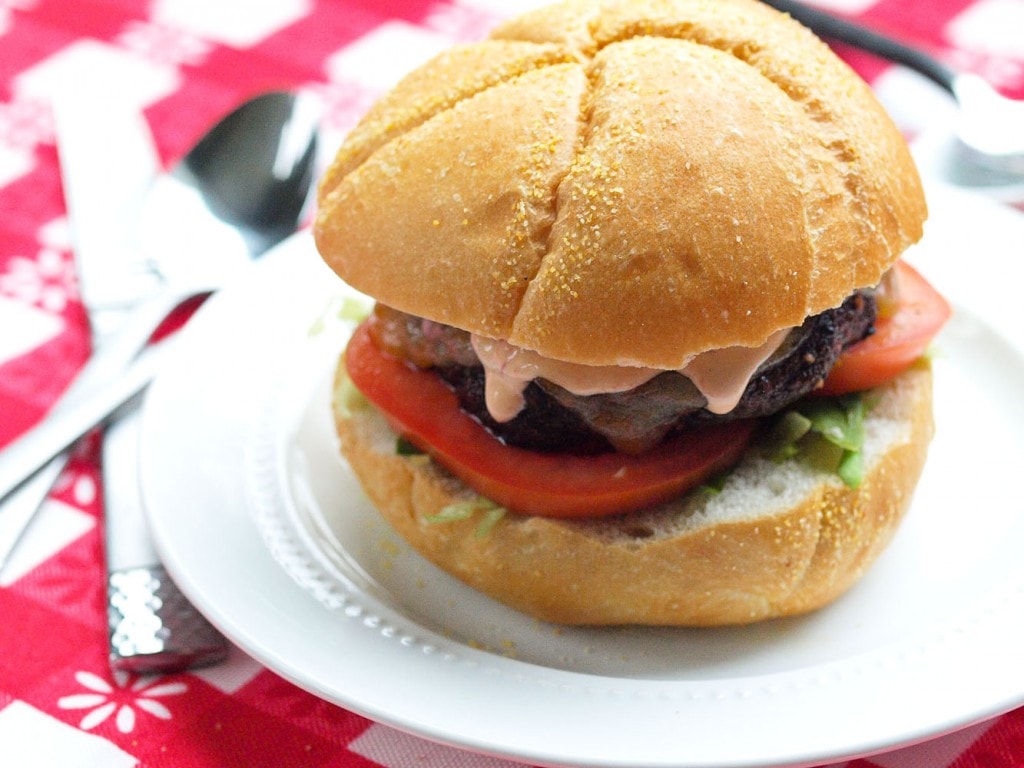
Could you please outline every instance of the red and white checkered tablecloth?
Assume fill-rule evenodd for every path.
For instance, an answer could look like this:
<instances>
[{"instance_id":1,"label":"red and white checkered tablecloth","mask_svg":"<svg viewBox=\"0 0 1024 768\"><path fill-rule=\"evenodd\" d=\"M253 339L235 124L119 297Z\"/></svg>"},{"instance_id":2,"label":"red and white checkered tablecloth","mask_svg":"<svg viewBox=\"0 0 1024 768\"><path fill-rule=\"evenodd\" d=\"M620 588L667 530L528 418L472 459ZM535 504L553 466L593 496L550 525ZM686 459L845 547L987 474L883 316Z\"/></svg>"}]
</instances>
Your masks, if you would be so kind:
<instances>
[{"instance_id":1,"label":"red and white checkered tablecloth","mask_svg":"<svg viewBox=\"0 0 1024 768\"><path fill-rule=\"evenodd\" d=\"M405 72L452 42L480 38L496 20L518 9L515 0L400 0L379 4L362 0L0 0L0 448L41 419L89 355L89 328L77 294L49 103L54 88L84 75L103 78L147 117L163 162L174 162L215 118L252 93L281 86L314 88L328 103L328 140L337 141L380 92ZM223 766L494 766L512 764L421 740L314 698L236 650L223 666L156 678L113 677L107 663L97 439L83 444L0 580L0 766L132 766L199 768ZM831 0L828 6L930 50L949 62L982 73L1006 93L1024 98L1024 0ZM1024 708L915 746L845 764L860 768L997 768L1024 764ZM911 138L948 113L949 100L926 80L843 48L841 52L875 88Z\"/></svg>"}]
</instances>

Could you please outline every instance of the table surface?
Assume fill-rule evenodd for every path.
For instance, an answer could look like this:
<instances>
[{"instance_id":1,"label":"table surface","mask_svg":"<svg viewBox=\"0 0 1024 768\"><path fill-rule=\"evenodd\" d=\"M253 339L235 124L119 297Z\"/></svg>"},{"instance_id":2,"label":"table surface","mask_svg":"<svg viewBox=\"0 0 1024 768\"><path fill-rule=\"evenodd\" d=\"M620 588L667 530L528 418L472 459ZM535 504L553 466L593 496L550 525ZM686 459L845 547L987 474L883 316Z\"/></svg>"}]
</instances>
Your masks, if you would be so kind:
<instances>
[{"instance_id":1,"label":"table surface","mask_svg":"<svg viewBox=\"0 0 1024 768\"><path fill-rule=\"evenodd\" d=\"M163 163L174 163L210 122L247 96L273 87L300 87L316 90L329 106L324 128L329 141L338 141L377 96L406 71L453 42L478 39L499 19L518 9L513 0L397 0L384 9L366 0L226 0L196 3L179 0L0 0L0 447L41 420L89 355L89 326L78 296L49 104L53 88L91 71L107 79L146 115ZM76 766L384 765L500 766L510 762L424 741L331 705L300 690L236 649L220 667L156 678L130 679L110 674L106 657L98 435L82 443L0 580L0 752L17 764ZM978 72L1009 95L1024 97L1024 0L832 0L828 6L931 51L949 63ZM1024 708L929 741L842 765L883 768L1024 765ZM949 114L950 100L924 78L839 46L838 51L874 87L910 140Z\"/></svg>"}]
</instances>

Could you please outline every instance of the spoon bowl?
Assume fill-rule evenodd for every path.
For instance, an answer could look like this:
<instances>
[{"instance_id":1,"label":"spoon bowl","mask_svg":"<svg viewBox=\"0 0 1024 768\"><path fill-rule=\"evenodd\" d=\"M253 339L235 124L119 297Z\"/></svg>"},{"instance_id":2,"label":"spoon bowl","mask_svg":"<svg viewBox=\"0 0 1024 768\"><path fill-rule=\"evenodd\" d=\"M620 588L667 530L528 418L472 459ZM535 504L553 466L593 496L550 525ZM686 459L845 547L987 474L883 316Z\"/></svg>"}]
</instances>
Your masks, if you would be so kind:
<instances>
[{"instance_id":1,"label":"spoon bowl","mask_svg":"<svg viewBox=\"0 0 1024 768\"><path fill-rule=\"evenodd\" d=\"M158 178L147 196L139 226L140 247L150 271L159 278L159 291L179 293L181 298L218 289L232 275L297 229L309 203L316 170L318 106L310 95L271 91L246 102L218 122L170 173Z\"/></svg>"},{"instance_id":2,"label":"spoon bowl","mask_svg":"<svg viewBox=\"0 0 1024 768\"><path fill-rule=\"evenodd\" d=\"M285 92L269 92L244 103L217 123L169 174L155 185L148 209L155 214L148 223L173 220L175 209L161 211L159 205L166 201L161 191L170 185L199 191L207 214L241 234L251 255L258 256L295 231L309 200L309 194L314 178L319 108L310 95Z\"/></svg>"},{"instance_id":3,"label":"spoon bowl","mask_svg":"<svg viewBox=\"0 0 1024 768\"><path fill-rule=\"evenodd\" d=\"M960 107L960 116L957 134L964 152L970 161L988 168L995 173L1024 182L1024 102L1003 96L981 77L970 73L955 75L951 88Z\"/></svg>"}]
</instances>

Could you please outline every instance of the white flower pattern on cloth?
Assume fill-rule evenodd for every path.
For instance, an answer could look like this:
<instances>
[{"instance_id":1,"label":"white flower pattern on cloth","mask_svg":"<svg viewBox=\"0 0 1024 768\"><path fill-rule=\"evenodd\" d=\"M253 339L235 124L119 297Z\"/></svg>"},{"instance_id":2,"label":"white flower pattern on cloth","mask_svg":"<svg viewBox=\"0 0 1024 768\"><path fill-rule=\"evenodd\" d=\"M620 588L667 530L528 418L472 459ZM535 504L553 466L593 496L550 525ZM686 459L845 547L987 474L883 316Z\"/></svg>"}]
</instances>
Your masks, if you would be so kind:
<instances>
[{"instance_id":1,"label":"white flower pattern on cloth","mask_svg":"<svg viewBox=\"0 0 1024 768\"><path fill-rule=\"evenodd\" d=\"M28 304L35 305L49 312L60 313L64 311L69 301L76 301L78 296L76 275L73 262L70 257L57 250L45 247L40 250L36 259L16 255L9 261L6 274L0 274L0 292Z\"/></svg>"},{"instance_id":2,"label":"white flower pattern on cloth","mask_svg":"<svg viewBox=\"0 0 1024 768\"><path fill-rule=\"evenodd\" d=\"M211 44L185 31L146 21L132 20L127 23L117 41L127 49L133 51L159 65L180 65L197 66L201 64L213 48Z\"/></svg>"},{"instance_id":3,"label":"white flower pattern on cloth","mask_svg":"<svg viewBox=\"0 0 1024 768\"><path fill-rule=\"evenodd\" d=\"M23 98L8 102L0 102L0 142L11 146L32 149L41 144L53 142L54 128L49 104L39 99Z\"/></svg>"},{"instance_id":4,"label":"white flower pattern on cloth","mask_svg":"<svg viewBox=\"0 0 1024 768\"><path fill-rule=\"evenodd\" d=\"M135 729L137 709L163 720L170 720L173 713L157 698L181 694L189 689L184 682L161 683L161 678L141 677L126 687L130 675L120 672L114 672L115 686L93 673L79 670L75 675L77 682L91 692L68 695L60 698L56 704L62 709L90 709L78 724L82 730L92 730L114 715L116 728L122 733L129 733Z\"/></svg>"}]
</instances>

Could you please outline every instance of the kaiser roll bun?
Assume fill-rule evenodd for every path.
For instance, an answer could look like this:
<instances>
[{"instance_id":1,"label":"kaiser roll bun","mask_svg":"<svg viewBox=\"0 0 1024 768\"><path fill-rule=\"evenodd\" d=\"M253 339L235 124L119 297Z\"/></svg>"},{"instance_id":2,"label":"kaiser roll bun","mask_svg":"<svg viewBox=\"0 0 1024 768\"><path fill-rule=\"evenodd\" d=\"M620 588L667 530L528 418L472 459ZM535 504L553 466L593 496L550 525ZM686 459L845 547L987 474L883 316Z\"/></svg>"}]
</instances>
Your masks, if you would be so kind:
<instances>
[{"instance_id":1,"label":"kaiser roll bun","mask_svg":"<svg viewBox=\"0 0 1024 768\"><path fill-rule=\"evenodd\" d=\"M865 419L864 479L856 489L848 487L833 472L817 470L798 458L780 462L752 452L728 474L723 488L713 495L699 489L661 507L617 517L565 520L507 513L482 536L479 517L443 522L431 521L447 506L480 498L427 456L396 453L396 437L382 415L367 403L356 409L334 408L341 449L371 501L402 538L428 560L479 591L532 616L555 623L599 625L632 624L696 626L739 624L808 612L833 601L853 585L889 542L908 506L923 465L933 430L931 369L923 361L874 392L878 399ZM344 363L339 366L335 392L343 392Z\"/></svg>"},{"instance_id":2,"label":"kaiser roll bun","mask_svg":"<svg viewBox=\"0 0 1024 768\"><path fill-rule=\"evenodd\" d=\"M753 0L684 0L605 2L586 0L532 12L504 24L487 41L455 48L415 71L373 107L344 143L321 185L314 237L327 263L348 283L395 308L575 363L679 368L693 353L733 345L758 346L773 332L841 303L854 289L875 284L907 246L920 238L926 210L919 179L903 139L865 84L801 24Z\"/></svg>"}]
</instances>

